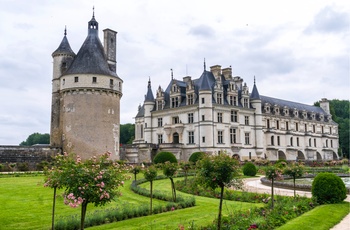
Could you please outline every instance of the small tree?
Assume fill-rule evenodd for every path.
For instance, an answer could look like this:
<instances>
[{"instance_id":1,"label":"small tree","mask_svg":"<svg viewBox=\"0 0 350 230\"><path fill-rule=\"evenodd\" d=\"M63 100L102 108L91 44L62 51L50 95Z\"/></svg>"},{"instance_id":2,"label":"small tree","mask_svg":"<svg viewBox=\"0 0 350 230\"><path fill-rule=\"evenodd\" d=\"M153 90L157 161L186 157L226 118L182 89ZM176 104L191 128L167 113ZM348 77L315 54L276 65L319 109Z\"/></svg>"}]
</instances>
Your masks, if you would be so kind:
<instances>
[{"instance_id":1,"label":"small tree","mask_svg":"<svg viewBox=\"0 0 350 230\"><path fill-rule=\"evenodd\" d=\"M130 171L134 176L134 180L135 182L137 178L137 174L140 173L141 169L140 166L133 166L131 170Z\"/></svg>"},{"instance_id":2,"label":"small tree","mask_svg":"<svg viewBox=\"0 0 350 230\"><path fill-rule=\"evenodd\" d=\"M296 197L296 193L295 182L296 178L298 178L302 177L304 173L304 169L303 165L302 165L298 163L292 163L292 165L287 166L284 170L284 174L292 177L293 179L294 197L294 198Z\"/></svg>"},{"instance_id":3,"label":"small tree","mask_svg":"<svg viewBox=\"0 0 350 230\"><path fill-rule=\"evenodd\" d=\"M232 158L225 154L219 154L221 155L208 157L208 156L203 157L197 164L198 172L198 179L200 183L206 187L210 187L210 188L214 189L218 187L221 189L220 194L220 200L218 217L218 221L217 225L219 230L220 230L221 226L222 206L223 197L224 191L224 187L230 187L233 185L232 182L233 178L238 176L238 166L239 164L237 160Z\"/></svg>"},{"instance_id":4,"label":"small tree","mask_svg":"<svg viewBox=\"0 0 350 230\"><path fill-rule=\"evenodd\" d=\"M187 179L188 173L191 168L191 164L188 162L180 162L180 166L182 169L184 173L185 180L184 180L185 182L185 186L187 183Z\"/></svg>"},{"instance_id":5,"label":"small tree","mask_svg":"<svg viewBox=\"0 0 350 230\"><path fill-rule=\"evenodd\" d=\"M266 178L270 180L271 180L271 200L272 202L271 207L273 210L274 206L274 180L278 180L283 178L281 169L275 166L268 166L265 170Z\"/></svg>"},{"instance_id":6,"label":"small tree","mask_svg":"<svg viewBox=\"0 0 350 230\"><path fill-rule=\"evenodd\" d=\"M173 201L176 202L176 192L175 185L173 179L173 178L176 174L177 173L178 165L174 163L166 162L163 165L163 174L170 179L171 182L172 194Z\"/></svg>"},{"instance_id":7,"label":"small tree","mask_svg":"<svg viewBox=\"0 0 350 230\"><path fill-rule=\"evenodd\" d=\"M195 152L193 153L192 153L189 159L189 162L193 162L191 163L196 164L196 162L202 159L206 154L203 152Z\"/></svg>"},{"instance_id":8,"label":"small tree","mask_svg":"<svg viewBox=\"0 0 350 230\"><path fill-rule=\"evenodd\" d=\"M149 166L151 167L146 168L144 172L144 176L146 180L150 182L150 215L152 215L152 207L153 191L153 181L156 179L157 175L157 169L153 166Z\"/></svg>"},{"instance_id":9,"label":"small tree","mask_svg":"<svg viewBox=\"0 0 350 230\"><path fill-rule=\"evenodd\" d=\"M339 203L341 202L347 197L346 192L346 187L344 183L340 177L332 173L324 172L323 173L319 173L313 180L311 193L312 191L312 197L316 199L317 203L321 204L330 203Z\"/></svg>"},{"instance_id":10,"label":"small tree","mask_svg":"<svg viewBox=\"0 0 350 230\"><path fill-rule=\"evenodd\" d=\"M57 177L59 185L65 186L65 196L64 203L74 208L75 208L81 205L81 229L84 229L84 224L87 207L90 202L96 206L103 206L111 201L119 195L118 188L124 184L125 176L125 167L109 160L110 154L108 151L107 153L92 158L83 162L79 156L75 158L67 155L63 156L60 160L60 167L58 168L56 173L60 173L62 176Z\"/></svg>"}]
</instances>

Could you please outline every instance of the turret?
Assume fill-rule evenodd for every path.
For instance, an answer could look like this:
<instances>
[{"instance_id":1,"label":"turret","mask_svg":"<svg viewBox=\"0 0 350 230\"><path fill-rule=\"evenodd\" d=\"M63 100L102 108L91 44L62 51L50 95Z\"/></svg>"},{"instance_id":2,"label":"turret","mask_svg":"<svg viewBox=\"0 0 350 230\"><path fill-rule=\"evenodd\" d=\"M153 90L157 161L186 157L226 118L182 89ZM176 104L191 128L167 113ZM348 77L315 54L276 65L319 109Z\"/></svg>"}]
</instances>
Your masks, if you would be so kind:
<instances>
[{"instance_id":1,"label":"turret","mask_svg":"<svg viewBox=\"0 0 350 230\"><path fill-rule=\"evenodd\" d=\"M152 143L152 128L151 130L152 124L152 112L154 108L155 102L153 94L151 87L151 81L149 78L147 90L147 94L145 95L144 108L144 134L144 141L148 143Z\"/></svg>"},{"instance_id":2,"label":"turret","mask_svg":"<svg viewBox=\"0 0 350 230\"><path fill-rule=\"evenodd\" d=\"M255 122L254 127L256 135L255 134L256 141L255 139L256 152L257 156L262 156L263 150L263 132L262 127L263 129L262 118L262 102L257 87L255 83L255 76L254 78L254 85L252 91L250 95L250 101L251 105L255 110L254 117L255 115L254 122Z\"/></svg>"},{"instance_id":3,"label":"turret","mask_svg":"<svg viewBox=\"0 0 350 230\"><path fill-rule=\"evenodd\" d=\"M67 37L67 32L66 27L64 31L64 36L58 48L52 53L53 61L53 68L52 91L52 97L51 120L50 142L51 146L61 146L61 142L60 119L60 97L59 93L60 89L60 78L70 66L74 59L75 55L69 44Z\"/></svg>"}]
</instances>

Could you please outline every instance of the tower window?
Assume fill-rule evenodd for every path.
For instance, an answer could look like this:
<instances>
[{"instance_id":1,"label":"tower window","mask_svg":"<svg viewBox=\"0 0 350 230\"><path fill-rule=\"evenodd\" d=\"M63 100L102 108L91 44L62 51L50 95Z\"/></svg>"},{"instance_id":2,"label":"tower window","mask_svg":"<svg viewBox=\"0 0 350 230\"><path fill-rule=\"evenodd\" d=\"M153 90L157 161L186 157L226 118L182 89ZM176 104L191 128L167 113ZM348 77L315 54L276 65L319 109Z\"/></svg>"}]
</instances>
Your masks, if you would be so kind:
<instances>
[{"instance_id":1,"label":"tower window","mask_svg":"<svg viewBox=\"0 0 350 230\"><path fill-rule=\"evenodd\" d=\"M97 77L92 77L92 83L97 83Z\"/></svg>"},{"instance_id":2,"label":"tower window","mask_svg":"<svg viewBox=\"0 0 350 230\"><path fill-rule=\"evenodd\" d=\"M75 83L79 82L79 77L77 75L75 78L74 76L74 81Z\"/></svg>"}]
</instances>

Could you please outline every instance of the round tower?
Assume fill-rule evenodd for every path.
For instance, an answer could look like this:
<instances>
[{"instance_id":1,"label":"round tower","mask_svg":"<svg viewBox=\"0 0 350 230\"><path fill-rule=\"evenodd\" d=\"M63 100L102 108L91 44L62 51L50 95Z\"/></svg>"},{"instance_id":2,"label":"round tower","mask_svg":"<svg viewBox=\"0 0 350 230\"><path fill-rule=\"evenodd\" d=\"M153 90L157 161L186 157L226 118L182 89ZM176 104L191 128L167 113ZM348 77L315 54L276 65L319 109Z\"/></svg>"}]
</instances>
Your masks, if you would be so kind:
<instances>
[{"instance_id":1,"label":"round tower","mask_svg":"<svg viewBox=\"0 0 350 230\"><path fill-rule=\"evenodd\" d=\"M149 78L148 85L147 94L145 95L144 108L144 141L147 143L153 143L152 140L152 112L154 108L155 104L155 102L153 94L151 87L151 82Z\"/></svg>"},{"instance_id":2,"label":"round tower","mask_svg":"<svg viewBox=\"0 0 350 230\"><path fill-rule=\"evenodd\" d=\"M71 64L67 69L59 78L60 112L60 117L61 145L64 152L73 152L85 159L89 158L95 155L108 151L112 153L111 159L119 159L119 140L120 118L120 100L122 96L122 81L114 70L117 68L110 68L104 48L98 36L98 23L93 15L92 19L88 23L88 34L83 44ZM114 45L109 45L108 42L113 42L113 39L107 39L107 44L109 52L113 52L110 47L117 47ZM108 37L116 36L116 32L109 30Z\"/></svg>"},{"instance_id":3,"label":"round tower","mask_svg":"<svg viewBox=\"0 0 350 230\"><path fill-rule=\"evenodd\" d=\"M74 59L75 55L69 44L67 37L67 32L66 27L64 31L64 36L58 48L52 53L53 61L53 67L52 90L52 96L51 119L50 142L50 146L57 147L61 147L62 143L61 135L62 135L60 124L60 78L64 72L68 69Z\"/></svg>"},{"instance_id":4,"label":"round tower","mask_svg":"<svg viewBox=\"0 0 350 230\"><path fill-rule=\"evenodd\" d=\"M254 118L255 124L254 123L255 135L255 143L256 153L258 157L262 157L264 142L263 144L264 137L262 119L262 104L259 92L255 83L255 76L254 79L254 85L252 91L250 95L250 102L253 108L255 108Z\"/></svg>"}]
</instances>

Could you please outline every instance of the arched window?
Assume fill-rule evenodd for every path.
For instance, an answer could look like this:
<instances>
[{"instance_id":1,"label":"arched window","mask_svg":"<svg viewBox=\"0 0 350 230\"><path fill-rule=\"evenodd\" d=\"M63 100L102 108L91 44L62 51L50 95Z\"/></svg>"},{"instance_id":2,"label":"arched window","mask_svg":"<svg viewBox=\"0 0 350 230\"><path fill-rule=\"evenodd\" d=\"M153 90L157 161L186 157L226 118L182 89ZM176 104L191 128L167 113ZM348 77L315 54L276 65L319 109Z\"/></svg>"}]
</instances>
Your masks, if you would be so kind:
<instances>
[{"instance_id":1,"label":"arched window","mask_svg":"<svg viewBox=\"0 0 350 230\"><path fill-rule=\"evenodd\" d=\"M179 142L179 135L176 131L173 135L173 143L178 144Z\"/></svg>"}]
</instances>

